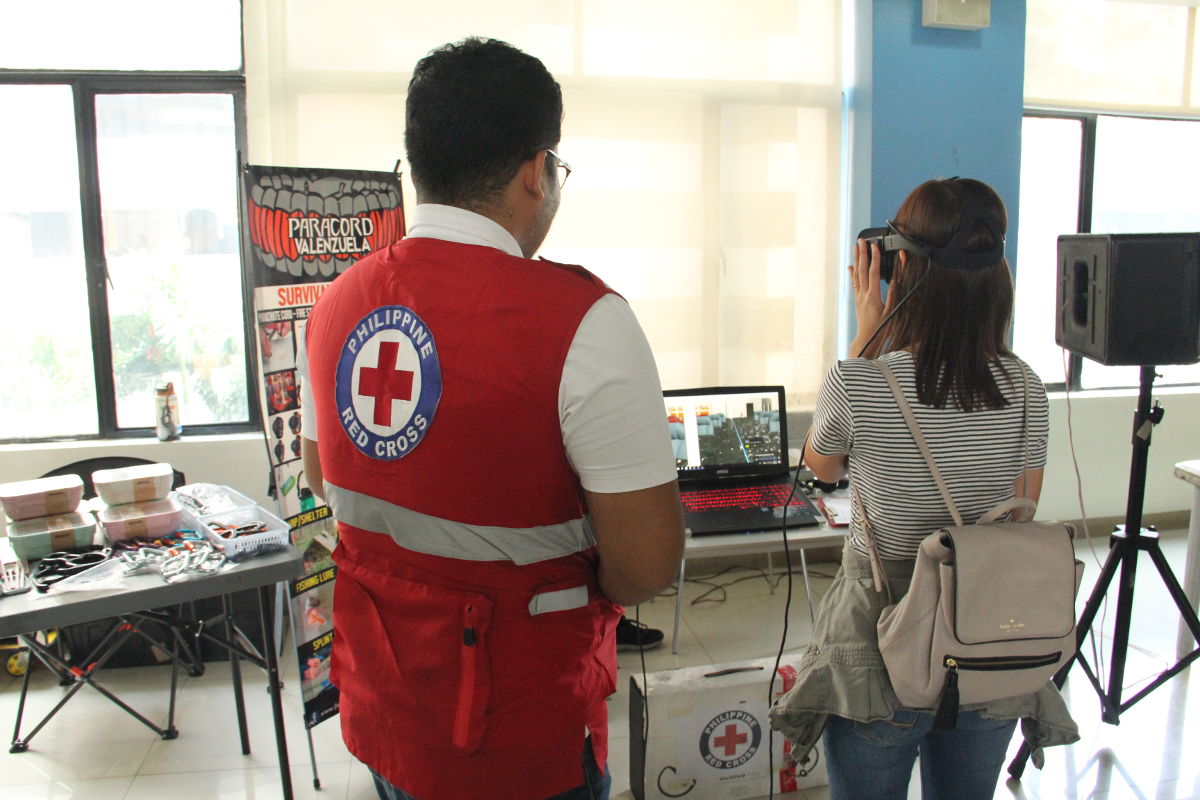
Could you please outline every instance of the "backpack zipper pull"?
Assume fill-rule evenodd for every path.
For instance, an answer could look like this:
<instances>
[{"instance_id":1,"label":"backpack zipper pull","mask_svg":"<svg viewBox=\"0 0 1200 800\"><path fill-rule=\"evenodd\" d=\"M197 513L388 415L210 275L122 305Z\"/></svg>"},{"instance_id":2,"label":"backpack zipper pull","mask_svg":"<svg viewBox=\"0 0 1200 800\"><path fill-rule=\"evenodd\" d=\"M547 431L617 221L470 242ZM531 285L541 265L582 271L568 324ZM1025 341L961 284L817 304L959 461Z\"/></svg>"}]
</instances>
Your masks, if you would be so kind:
<instances>
[{"instance_id":1,"label":"backpack zipper pull","mask_svg":"<svg viewBox=\"0 0 1200 800\"><path fill-rule=\"evenodd\" d=\"M958 663L953 657L945 657L944 664L947 672L945 682L936 707L932 729L936 731L950 731L956 729L959 706L958 673Z\"/></svg>"}]
</instances>

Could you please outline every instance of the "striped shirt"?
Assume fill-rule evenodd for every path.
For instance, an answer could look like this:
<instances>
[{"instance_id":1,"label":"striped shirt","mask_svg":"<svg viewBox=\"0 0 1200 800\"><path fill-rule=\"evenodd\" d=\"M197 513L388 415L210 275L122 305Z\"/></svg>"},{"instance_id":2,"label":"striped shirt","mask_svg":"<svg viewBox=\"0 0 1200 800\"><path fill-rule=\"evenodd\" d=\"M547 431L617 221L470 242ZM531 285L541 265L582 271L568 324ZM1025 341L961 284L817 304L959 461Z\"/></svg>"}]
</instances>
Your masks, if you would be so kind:
<instances>
[{"instance_id":1,"label":"striped shirt","mask_svg":"<svg viewBox=\"0 0 1200 800\"><path fill-rule=\"evenodd\" d=\"M881 557L888 559L914 558L922 539L937 528L954 523L881 372L867 359L856 358L837 363L828 373L819 394L809 447L820 455L849 455L849 479L860 497ZM918 402L912 354L897 350L880 358L892 368L910 405L965 524L972 523L994 506L1014 496L1014 485L1025 464L1021 370L1029 379L1028 469L1045 466L1048 429L1048 406L1044 386L1029 366L1015 356L1002 359L1012 378L1007 380L996 365L992 370L1009 405L966 413L952 405L940 410ZM855 551L868 553L857 506L851 520L850 537Z\"/></svg>"}]
</instances>

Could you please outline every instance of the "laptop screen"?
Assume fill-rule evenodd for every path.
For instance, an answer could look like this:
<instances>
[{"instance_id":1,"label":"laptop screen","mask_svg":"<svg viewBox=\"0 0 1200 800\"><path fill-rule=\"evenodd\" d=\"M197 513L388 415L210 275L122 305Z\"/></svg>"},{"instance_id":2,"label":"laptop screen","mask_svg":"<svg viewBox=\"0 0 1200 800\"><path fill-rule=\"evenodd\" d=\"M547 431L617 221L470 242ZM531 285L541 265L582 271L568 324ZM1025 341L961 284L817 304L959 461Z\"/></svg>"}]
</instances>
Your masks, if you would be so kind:
<instances>
[{"instance_id":1,"label":"laptop screen","mask_svg":"<svg viewBox=\"0 0 1200 800\"><path fill-rule=\"evenodd\" d=\"M664 403L680 482L749 476L783 476L788 472L786 418L783 386L743 386L671 390L664 392Z\"/></svg>"}]
</instances>

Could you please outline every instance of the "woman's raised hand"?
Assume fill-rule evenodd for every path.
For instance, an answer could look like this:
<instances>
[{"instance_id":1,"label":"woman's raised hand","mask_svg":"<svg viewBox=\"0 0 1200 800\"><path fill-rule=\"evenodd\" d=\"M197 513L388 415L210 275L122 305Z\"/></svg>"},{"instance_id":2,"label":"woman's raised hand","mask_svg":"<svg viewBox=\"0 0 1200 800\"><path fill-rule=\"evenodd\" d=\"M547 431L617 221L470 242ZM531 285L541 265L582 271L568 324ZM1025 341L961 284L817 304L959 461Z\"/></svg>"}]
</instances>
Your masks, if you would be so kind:
<instances>
[{"instance_id":1,"label":"woman's raised hand","mask_svg":"<svg viewBox=\"0 0 1200 800\"><path fill-rule=\"evenodd\" d=\"M855 246L855 263L848 267L855 307L857 329L850 348L850 357L857 357L864 346L871 338L884 316L885 306L881 290L880 267L882 256L878 242L873 242L869 245L865 239L858 239ZM872 345L872 352L862 353L867 357L875 357L878 353L881 339L877 338Z\"/></svg>"}]
</instances>

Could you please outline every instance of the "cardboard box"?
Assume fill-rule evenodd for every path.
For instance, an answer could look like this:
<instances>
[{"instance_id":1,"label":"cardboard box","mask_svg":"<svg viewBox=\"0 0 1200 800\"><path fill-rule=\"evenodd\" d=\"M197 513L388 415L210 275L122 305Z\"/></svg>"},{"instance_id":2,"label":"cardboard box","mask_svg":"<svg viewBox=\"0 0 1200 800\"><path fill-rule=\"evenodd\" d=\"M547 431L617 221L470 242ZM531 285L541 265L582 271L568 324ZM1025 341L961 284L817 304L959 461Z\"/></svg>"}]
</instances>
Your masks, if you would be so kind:
<instances>
[{"instance_id":1,"label":"cardboard box","mask_svg":"<svg viewBox=\"0 0 1200 800\"><path fill-rule=\"evenodd\" d=\"M804 765L796 765L790 756L791 746L781 734L771 731L767 716L769 683L775 657L649 673L643 686L641 673L630 678L630 754L631 788L636 800L664 800L686 796L690 800L718 800L767 797L773 782L776 796L828 783L819 745ZM789 654L780 665L774 686L775 698L792 687L796 673L793 665L799 654ZM770 774L769 748L773 749L774 773ZM649 720L648 737L644 738L647 716Z\"/></svg>"}]
</instances>

